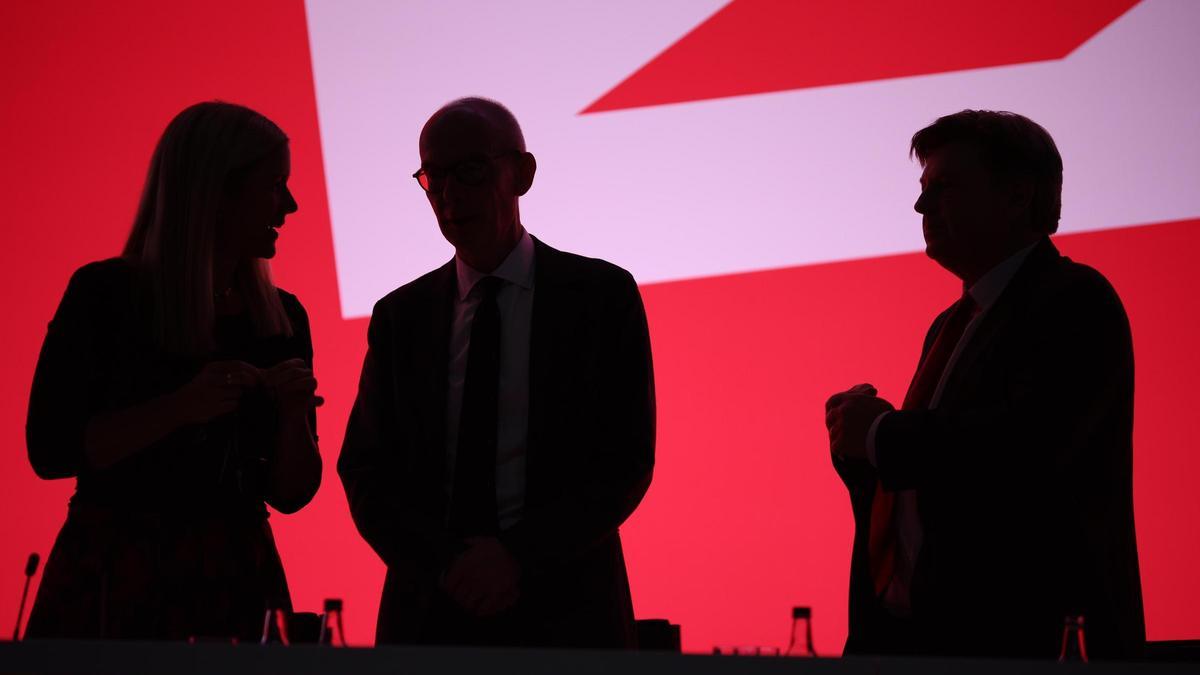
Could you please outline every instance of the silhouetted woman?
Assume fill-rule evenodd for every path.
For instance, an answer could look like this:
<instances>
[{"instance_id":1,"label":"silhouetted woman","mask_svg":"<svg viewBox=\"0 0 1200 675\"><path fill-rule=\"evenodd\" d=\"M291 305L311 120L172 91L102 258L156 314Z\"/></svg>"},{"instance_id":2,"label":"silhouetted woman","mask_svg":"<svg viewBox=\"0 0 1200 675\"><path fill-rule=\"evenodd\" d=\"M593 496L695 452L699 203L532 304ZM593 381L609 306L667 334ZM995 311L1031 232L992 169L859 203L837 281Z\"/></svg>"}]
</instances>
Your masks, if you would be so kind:
<instances>
[{"instance_id":1,"label":"silhouetted woman","mask_svg":"<svg viewBox=\"0 0 1200 675\"><path fill-rule=\"evenodd\" d=\"M50 556L28 626L27 637L185 639L191 636L256 638L266 607L290 609L289 591L268 522L264 502L287 514L309 503L320 483L321 463L315 437L315 383L311 369L312 350L307 315L296 297L272 285L267 260L274 256L278 229L297 206L286 184L291 166L287 137L272 121L245 107L213 101L188 107L169 124L155 150L133 228L121 257L88 264L75 272L48 330L34 377L27 422L27 444L31 464L40 478L77 478L66 521Z\"/></svg>"}]
</instances>

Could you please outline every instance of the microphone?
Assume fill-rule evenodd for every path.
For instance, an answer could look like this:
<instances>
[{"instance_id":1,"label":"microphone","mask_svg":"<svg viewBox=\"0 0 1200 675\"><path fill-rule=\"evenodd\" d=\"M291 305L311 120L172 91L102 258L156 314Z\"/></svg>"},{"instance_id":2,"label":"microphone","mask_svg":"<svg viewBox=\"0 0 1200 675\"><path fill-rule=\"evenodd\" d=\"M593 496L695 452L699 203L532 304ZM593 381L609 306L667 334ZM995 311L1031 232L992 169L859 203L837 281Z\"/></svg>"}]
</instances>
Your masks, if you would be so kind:
<instances>
[{"instance_id":1,"label":"microphone","mask_svg":"<svg viewBox=\"0 0 1200 675\"><path fill-rule=\"evenodd\" d=\"M24 609L31 581L38 568L40 561L39 553L33 552L28 558L25 568L25 578L24 587L20 602L17 619L12 638L14 642L19 640L21 623L23 617Z\"/></svg>"}]
</instances>

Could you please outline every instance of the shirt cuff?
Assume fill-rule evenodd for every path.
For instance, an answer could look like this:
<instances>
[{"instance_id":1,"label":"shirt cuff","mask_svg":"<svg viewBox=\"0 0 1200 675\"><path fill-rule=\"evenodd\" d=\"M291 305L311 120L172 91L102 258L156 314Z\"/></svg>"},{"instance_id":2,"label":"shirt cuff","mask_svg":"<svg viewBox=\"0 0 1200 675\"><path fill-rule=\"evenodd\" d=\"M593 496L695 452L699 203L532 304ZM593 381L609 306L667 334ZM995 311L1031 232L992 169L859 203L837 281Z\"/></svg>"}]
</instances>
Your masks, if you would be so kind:
<instances>
[{"instance_id":1,"label":"shirt cuff","mask_svg":"<svg viewBox=\"0 0 1200 675\"><path fill-rule=\"evenodd\" d=\"M866 451L868 460L872 467L877 468L876 451L876 438L879 426L882 421L890 412L883 412L876 417L869 429L866 440Z\"/></svg>"}]
</instances>

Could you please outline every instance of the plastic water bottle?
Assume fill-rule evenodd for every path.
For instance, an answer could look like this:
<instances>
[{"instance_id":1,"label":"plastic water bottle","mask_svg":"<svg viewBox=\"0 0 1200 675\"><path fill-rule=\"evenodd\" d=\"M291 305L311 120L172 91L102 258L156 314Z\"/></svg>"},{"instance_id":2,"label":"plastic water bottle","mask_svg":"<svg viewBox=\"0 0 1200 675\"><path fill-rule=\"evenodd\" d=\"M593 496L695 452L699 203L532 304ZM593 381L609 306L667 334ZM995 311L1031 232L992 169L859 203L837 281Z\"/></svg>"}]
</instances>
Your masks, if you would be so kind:
<instances>
[{"instance_id":1,"label":"plastic water bottle","mask_svg":"<svg viewBox=\"0 0 1200 675\"><path fill-rule=\"evenodd\" d=\"M342 617L343 609L343 601L339 598L332 598L324 600L324 612L318 644L342 647L346 646Z\"/></svg>"},{"instance_id":2,"label":"plastic water bottle","mask_svg":"<svg viewBox=\"0 0 1200 675\"><path fill-rule=\"evenodd\" d=\"M810 607L797 606L792 609L792 629L788 647L785 654L798 656L817 657L813 643L812 632L812 613ZM803 623L804 628L804 642L799 652L792 653L796 646L798 625Z\"/></svg>"},{"instance_id":3,"label":"plastic water bottle","mask_svg":"<svg viewBox=\"0 0 1200 675\"><path fill-rule=\"evenodd\" d=\"M1065 617L1061 649L1058 662L1088 662L1084 625L1085 621L1083 615L1069 615Z\"/></svg>"}]
</instances>

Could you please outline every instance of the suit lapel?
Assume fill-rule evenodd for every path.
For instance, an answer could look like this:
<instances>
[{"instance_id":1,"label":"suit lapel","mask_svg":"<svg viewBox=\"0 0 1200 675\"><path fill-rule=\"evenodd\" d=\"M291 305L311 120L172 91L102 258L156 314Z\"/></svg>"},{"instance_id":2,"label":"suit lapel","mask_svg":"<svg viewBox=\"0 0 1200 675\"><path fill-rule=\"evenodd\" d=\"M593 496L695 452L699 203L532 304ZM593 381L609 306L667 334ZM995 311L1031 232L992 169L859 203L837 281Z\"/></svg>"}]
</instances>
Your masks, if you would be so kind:
<instances>
[{"instance_id":1,"label":"suit lapel","mask_svg":"<svg viewBox=\"0 0 1200 675\"><path fill-rule=\"evenodd\" d=\"M423 314L423 319L429 322L429 331L414 331L427 337L428 341L413 353L413 366L417 381L424 383L423 390L430 392L431 396L418 398L417 405L421 408L420 419L426 420L428 425L425 448L430 472L444 480L446 467L445 454L445 431L449 344L457 282L454 259L435 272L431 291L428 296L429 302Z\"/></svg>"},{"instance_id":2,"label":"suit lapel","mask_svg":"<svg viewBox=\"0 0 1200 675\"><path fill-rule=\"evenodd\" d=\"M1003 334L1020 308L1025 305L1044 270L1061 256L1052 243L1047 238L1035 247L986 315L954 365L942 393L941 403L952 401L962 386L974 376L977 364L990 351L998 336Z\"/></svg>"},{"instance_id":3,"label":"suit lapel","mask_svg":"<svg viewBox=\"0 0 1200 675\"><path fill-rule=\"evenodd\" d=\"M926 335L916 369L905 392L904 401L908 401L924 367L930 351L947 318L953 309L953 305L937 316Z\"/></svg>"}]
</instances>

